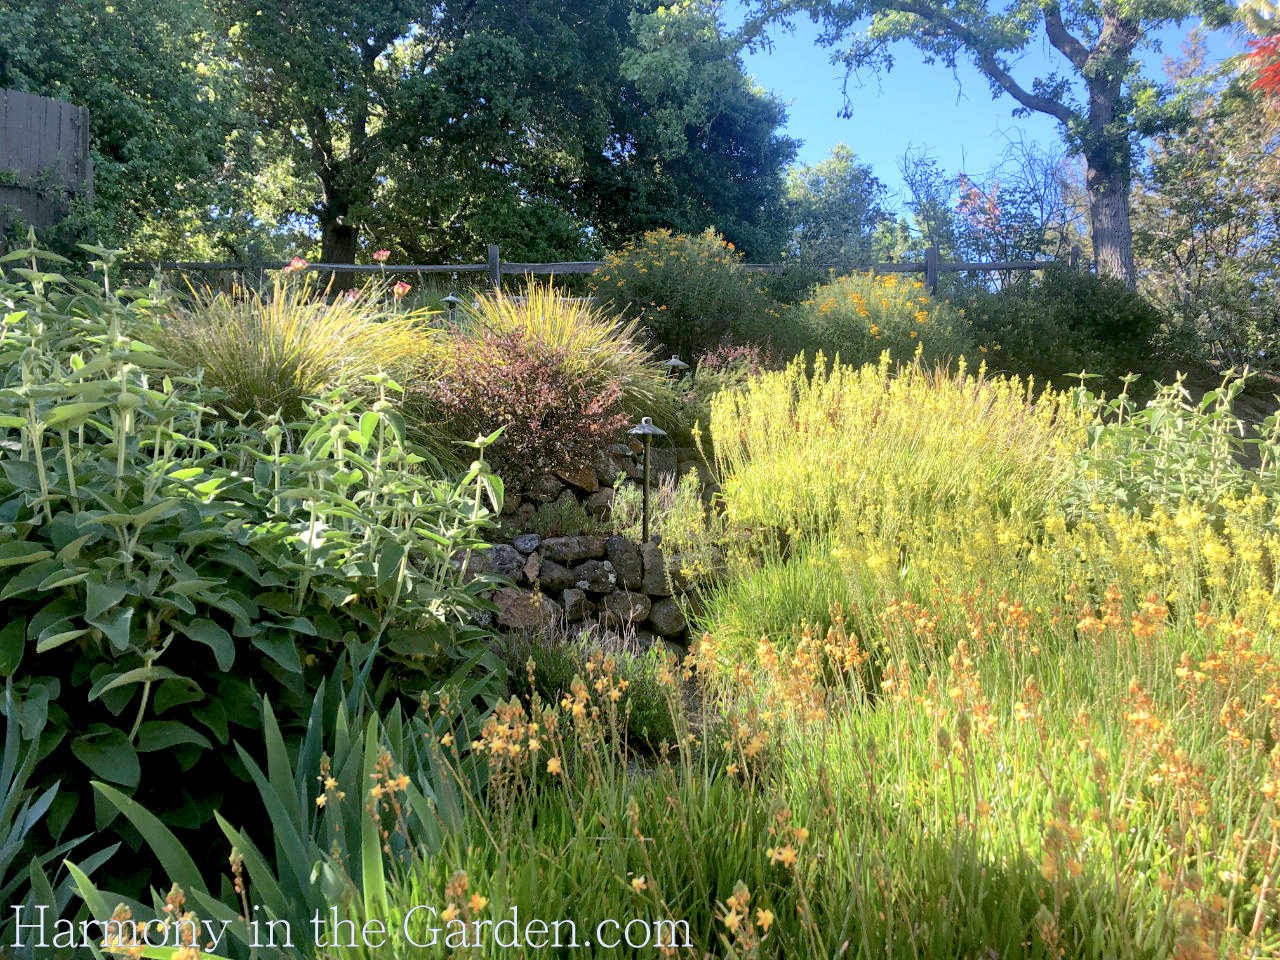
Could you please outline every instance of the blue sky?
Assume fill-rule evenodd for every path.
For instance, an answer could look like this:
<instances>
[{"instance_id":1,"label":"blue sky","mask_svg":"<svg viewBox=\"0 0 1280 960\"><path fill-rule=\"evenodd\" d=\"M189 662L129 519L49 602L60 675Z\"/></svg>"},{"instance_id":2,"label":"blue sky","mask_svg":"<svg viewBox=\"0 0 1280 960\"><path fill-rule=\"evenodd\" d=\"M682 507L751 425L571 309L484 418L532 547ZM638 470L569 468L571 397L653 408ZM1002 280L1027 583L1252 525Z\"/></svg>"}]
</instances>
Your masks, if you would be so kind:
<instances>
[{"instance_id":1,"label":"blue sky","mask_svg":"<svg viewBox=\"0 0 1280 960\"><path fill-rule=\"evenodd\" d=\"M1021 138L1057 148L1061 143L1058 123L1046 116L1013 117L1015 101L1005 94L993 100L987 80L967 62L960 64L955 76L942 65L925 66L914 48L905 43L896 46L894 70L883 76L866 75L860 88L852 79L853 117L841 118L843 68L830 63L830 51L817 46L818 27L801 18L792 34L773 31L773 51L744 54L747 71L762 85L788 102L787 134L803 141L798 159L809 164L823 159L836 142L847 142L892 190L901 187L897 164L907 148L926 148L950 174L963 170L979 175L998 162L1012 140ZM1055 53L1046 42L1032 44L1012 74L1025 86L1045 71ZM1161 65L1165 54L1175 54L1193 24L1160 32L1164 51L1144 53L1150 76L1163 76ZM1237 41L1223 32L1209 37L1209 57L1220 60L1238 51ZM744 3L732 0L725 7L726 20L735 26L741 22Z\"/></svg>"}]
</instances>

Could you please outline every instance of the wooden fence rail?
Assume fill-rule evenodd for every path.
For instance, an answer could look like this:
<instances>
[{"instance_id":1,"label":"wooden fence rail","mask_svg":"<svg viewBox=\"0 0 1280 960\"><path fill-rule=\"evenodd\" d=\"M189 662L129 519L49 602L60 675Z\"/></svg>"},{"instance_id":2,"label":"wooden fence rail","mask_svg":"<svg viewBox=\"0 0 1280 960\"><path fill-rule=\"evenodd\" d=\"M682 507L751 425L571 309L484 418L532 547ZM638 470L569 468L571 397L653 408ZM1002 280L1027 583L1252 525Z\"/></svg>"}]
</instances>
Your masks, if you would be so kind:
<instances>
[{"instance_id":1,"label":"wooden fence rail","mask_svg":"<svg viewBox=\"0 0 1280 960\"><path fill-rule=\"evenodd\" d=\"M602 265L602 261L585 261L534 263L501 261L499 245L489 245L486 264L393 265L367 265L324 263L308 263L307 269L315 272L375 274L486 273L491 287L500 290L503 275L544 275L592 273ZM1043 270L1058 265L1061 261L1009 261L989 263L955 262L941 261L936 247L928 247L923 262L884 262L871 265L872 273L923 273L926 286L932 293L936 289L941 273L1030 271ZM125 269L187 272L262 272L287 266L285 262L242 263L226 262L164 261L160 262L129 262L124 264ZM768 264L744 263L743 269L758 272L781 272L791 266L807 266L818 270L849 269L847 264ZM1074 246L1068 264L1074 271L1080 264L1080 247Z\"/></svg>"}]
</instances>

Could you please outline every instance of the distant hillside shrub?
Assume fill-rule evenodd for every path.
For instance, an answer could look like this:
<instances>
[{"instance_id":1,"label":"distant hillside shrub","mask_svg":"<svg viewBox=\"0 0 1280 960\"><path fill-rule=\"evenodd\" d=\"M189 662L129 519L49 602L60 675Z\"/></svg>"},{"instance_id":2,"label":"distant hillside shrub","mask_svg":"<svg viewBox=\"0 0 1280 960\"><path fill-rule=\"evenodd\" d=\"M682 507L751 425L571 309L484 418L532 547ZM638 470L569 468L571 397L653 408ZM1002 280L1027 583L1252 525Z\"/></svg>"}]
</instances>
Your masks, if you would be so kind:
<instances>
[{"instance_id":1,"label":"distant hillside shrub","mask_svg":"<svg viewBox=\"0 0 1280 960\"><path fill-rule=\"evenodd\" d=\"M976 341L986 348L988 366L1064 386L1081 370L1101 376L1110 388L1127 372L1145 373L1153 368L1152 341L1162 325L1161 314L1147 300L1118 281L1064 268L1047 270L1039 280L1028 275L1003 291L972 293L965 302L965 310Z\"/></svg>"}]
</instances>

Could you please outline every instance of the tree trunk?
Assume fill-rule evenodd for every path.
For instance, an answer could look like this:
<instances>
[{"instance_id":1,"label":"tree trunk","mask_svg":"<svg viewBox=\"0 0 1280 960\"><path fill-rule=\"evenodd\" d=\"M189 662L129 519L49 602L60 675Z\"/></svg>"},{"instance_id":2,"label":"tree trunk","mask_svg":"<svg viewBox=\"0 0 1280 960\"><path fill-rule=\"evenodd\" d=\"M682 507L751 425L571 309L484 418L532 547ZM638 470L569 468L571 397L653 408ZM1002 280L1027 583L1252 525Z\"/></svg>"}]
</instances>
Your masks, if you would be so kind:
<instances>
[{"instance_id":1,"label":"tree trunk","mask_svg":"<svg viewBox=\"0 0 1280 960\"><path fill-rule=\"evenodd\" d=\"M1130 173L1127 162L1117 163L1112 153L1102 157L1086 155L1087 168L1086 175L1094 256L1099 274L1121 280L1130 289L1136 289L1136 270L1133 251L1130 215Z\"/></svg>"},{"instance_id":2,"label":"tree trunk","mask_svg":"<svg viewBox=\"0 0 1280 960\"><path fill-rule=\"evenodd\" d=\"M321 224L321 259L323 263L344 264L354 264L358 246L358 230L344 218L324 219ZM355 286L357 276L354 272L343 271L333 273L333 288L337 290L345 290Z\"/></svg>"},{"instance_id":3,"label":"tree trunk","mask_svg":"<svg viewBox=\"0 0 1280 960\"><path fill-rule=\"evenodd\" d=\"M322 222L322 243L321 260L326 263L354 264L358 246L358 230L344 218L336 218Z\"/></svg>"}]
</instances>

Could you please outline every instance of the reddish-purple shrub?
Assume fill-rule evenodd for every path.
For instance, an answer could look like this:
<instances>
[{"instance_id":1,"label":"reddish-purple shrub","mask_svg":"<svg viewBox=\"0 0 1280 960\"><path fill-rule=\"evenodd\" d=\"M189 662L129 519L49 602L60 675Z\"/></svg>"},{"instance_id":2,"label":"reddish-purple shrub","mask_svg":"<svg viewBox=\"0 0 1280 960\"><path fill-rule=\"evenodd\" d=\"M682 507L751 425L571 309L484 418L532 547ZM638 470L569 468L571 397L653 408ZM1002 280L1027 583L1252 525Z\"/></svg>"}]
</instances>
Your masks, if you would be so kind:
<instances>
[{"instance_id":1,"label":"reddish-purple shrub","mask_svg":"<svg viewBox=\"0 0 1280 960\"><path fill-rule=\"evenodd\" d=\"M698 365L699 372L715 373L730 372L741 374L749 377L757 375L765 369L778 364L769 362L771 359L763 348L754 344L737 345L725 343L712 348L703 354Z\"/></svg>"},{"instance_id":2,"label":"reddish-purple shrub","mask_svg":"<svg viewBox=\"0 0 1280 960\"><path fill-rule=\"evenodd\" d=\"M445 419L453 435L474 437L506 426L503 435L486 453L488 461L504 479L517 482L583 462L595 449L616 439L629 421L621 404L621 390L616 380L591 377L570 369L567 350L516 334L451 337L440 376L423 389L426 398Z\"/></svg>"}]
</instances>

